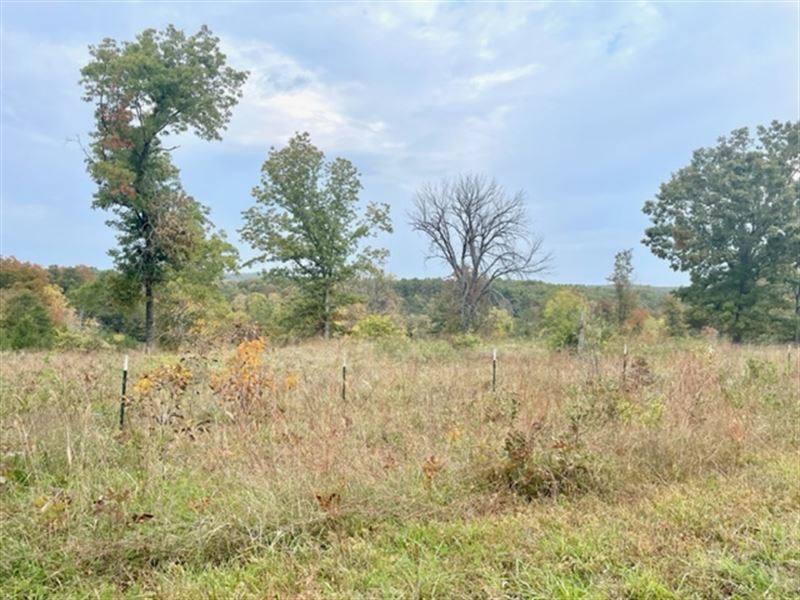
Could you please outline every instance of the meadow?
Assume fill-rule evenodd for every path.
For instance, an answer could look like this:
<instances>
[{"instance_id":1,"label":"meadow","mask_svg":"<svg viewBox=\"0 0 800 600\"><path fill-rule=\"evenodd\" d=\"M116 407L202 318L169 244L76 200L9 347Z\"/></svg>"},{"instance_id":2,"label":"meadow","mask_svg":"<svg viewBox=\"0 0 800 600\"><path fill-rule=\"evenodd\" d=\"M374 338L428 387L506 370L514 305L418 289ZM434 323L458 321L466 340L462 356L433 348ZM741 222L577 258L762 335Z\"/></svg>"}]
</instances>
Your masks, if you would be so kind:
<instances>
[{"instance_id":1,"label":"meadow","mask_svg":"<svg viewBox=\"0 0 800 600\"><path fill-rule=\"evenodd\" d=\"M121 353L111 351L2 353L0 363L0 598L800 598L800 353L781 347L736 346L707 340L632 344L626 360L619 344L598 353L551 352L533 344L506 343L498 348L497 386L491 390L491 347L456 348L444 341L315 341L279 348L257 340L227 350L211 349L189 354L131 354L125 429L119 427ZM347 357L347 399L342 399L341 364Z\"/></svg>"}]
</instances>

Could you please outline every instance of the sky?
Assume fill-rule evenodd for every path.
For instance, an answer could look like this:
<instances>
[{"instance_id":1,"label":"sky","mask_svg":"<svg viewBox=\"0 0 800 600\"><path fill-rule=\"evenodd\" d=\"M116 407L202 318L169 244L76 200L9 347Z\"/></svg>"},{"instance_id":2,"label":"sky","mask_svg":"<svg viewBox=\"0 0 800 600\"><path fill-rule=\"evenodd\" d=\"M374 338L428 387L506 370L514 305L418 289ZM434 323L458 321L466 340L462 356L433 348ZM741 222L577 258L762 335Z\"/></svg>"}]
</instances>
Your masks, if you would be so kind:
<instances>
[{"instance_id":1,"label":"sky","mask_svg":"<svg viewBox=\"0 0 800 600\"><path fill-rule=\"evenodd\" d=\"M675 2L387 3L187 3L111 2L14 3L2 0L2 54L2 173L0 177L0 254L42 264L113 266L107 253L115 244L114 232L104 224L109 215L90 207L94 186L86 172L79 139L85 143L92 128L92 106L82 101L78 70L88 61L88 46L109 37L127 41L146 28L163 28L171 23L191 34L205 23L220 39L230 65L251 73L222 142L206 142L183 135L173 156L186 191L211 208L211 218L248 259L254 252L240 241L241 212L253 204L252 191L270 147L283 145L295 131L306 131L329 158L341 156L352 160L362 174L362 200L390 203L395 231L373 242L391 251L385 269L398 277L432 277L446 274L443 265L427 258L428 243L407 225L414 194L423 183L474 171L494 177L510 192L524 190L532 230L540 234L553 258L544 280L561 283L604 284L617 251L633 247L636 283L675 286L688 281L640 243L648 221L640 208L673 173L690 162L693 149L711 145L735 128L800 118L800 2L764 3Z\"/></svg>"}]
</instances>

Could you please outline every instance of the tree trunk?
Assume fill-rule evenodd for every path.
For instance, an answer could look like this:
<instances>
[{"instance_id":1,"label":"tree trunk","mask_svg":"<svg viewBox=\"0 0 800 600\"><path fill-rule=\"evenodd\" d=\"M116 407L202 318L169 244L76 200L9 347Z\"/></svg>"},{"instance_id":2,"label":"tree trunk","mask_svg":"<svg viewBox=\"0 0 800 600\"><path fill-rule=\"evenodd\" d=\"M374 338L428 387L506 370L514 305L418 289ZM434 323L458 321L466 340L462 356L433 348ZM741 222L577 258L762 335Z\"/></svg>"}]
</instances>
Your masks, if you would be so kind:
<instances>
[{"instance_id":1,"label":"tree trunk","mask_svg":"<svg viewBox=\"0 0 800 600\"><path fill-rule=\"evenodd\" d=\"M331 311L330 298L330 287L326 282L325 286L324 297L324 339L330 339L331 328L330 325L330 315Z\"/></svg>"},{"instance_id":2,"label":"tree trunk","mask_svg":"<svg viewBox=\"0 0 800 600\"><path fill-rule=\"evenodd\" d=\"M149 281L144 284L145 290L145 346L148 353L154 348L155 342L154 302L153 285Z\"/></svg>"},{"instance_id":3,"label":"tree trunk","mask_svg":"<svg viewBox=\"0 0 800 600\"><path fill-rule=\"evenodd\" d=\"M468 281L462 281L461 320L462 330L466 333L470 332L473 322L473 309L470 285Z\"/></svg>"}]
</instances>

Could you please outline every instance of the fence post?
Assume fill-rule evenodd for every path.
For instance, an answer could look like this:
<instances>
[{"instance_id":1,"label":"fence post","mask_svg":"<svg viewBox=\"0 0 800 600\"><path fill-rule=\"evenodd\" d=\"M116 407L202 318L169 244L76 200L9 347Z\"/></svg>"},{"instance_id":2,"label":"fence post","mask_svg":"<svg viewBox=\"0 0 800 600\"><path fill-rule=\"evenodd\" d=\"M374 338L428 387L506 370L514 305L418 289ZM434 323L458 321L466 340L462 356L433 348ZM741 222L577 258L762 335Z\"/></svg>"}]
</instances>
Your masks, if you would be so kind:
<instances>
[{"instance_id":1,"label":"fence post","mask_svg":"<svg viewBox=\"0 0 800 600\"><path fill-rule=\"evenodd\" d=\"M119 419L119 424L120 430L124 430L124 425L126 401L126 392L128 373L128 368L129 358L127 353L124 358L121 389L121 395Z\"/></svg>"},{"instance_id":2,"label":"fence post","mask_svg":"<svg viewBox=\"0 0 800 600\"><path fill-rule=\"evenodd\" d=\"M627 343L624 343L623 352L622 375L622 380L623 386L626 382L626 376L628 357L628 348Z\"/></svg>"},{"instance_id":3,"label":"fence post","mask_svg":"<svg viewBox=\"0 0 800 600\"><path fill-rule=\"evenodd\" d=\"M496 381L497 359L497 349L493 349L492 362L492 392L496 392Z\"/></svg>"},{"instance_id":4,"label":"fence post","mask_svg":"<svg viewBox=\"0 0 800 600\"><path fill-rule=\"evenodd\" d=\"M346 381L347 375L346 356L344 356L342 364L342 374L341 395L342 401L346 401Z\"/></svg>"}]
</instances>

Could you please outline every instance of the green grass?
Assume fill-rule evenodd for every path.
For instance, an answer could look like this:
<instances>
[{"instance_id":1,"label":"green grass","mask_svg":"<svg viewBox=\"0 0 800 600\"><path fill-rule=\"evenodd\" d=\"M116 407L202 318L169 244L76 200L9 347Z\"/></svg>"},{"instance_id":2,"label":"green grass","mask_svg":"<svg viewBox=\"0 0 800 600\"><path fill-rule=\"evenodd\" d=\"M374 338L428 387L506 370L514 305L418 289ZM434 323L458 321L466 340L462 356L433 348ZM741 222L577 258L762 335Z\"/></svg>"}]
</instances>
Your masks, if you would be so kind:
<instances>
[{"instance_id":1,"label":"green grass","mask_svg":"<svg viewBox=\"0 0 800 600\"><path fill-rule=\"evenodd\" d=\"M128 544L123 559L141 570L131 581L115 569L112 581L104 570L92 570L92 561L102 561L102 557L44 556L37 562L31 548L16 548L33 560L21 561L2 589L10 597L72 597L247 598L313 596L337 598L691 598L793 598L800 591L800 489L785 489L800 468L797 457L786 457L751 466L733 478L714 477L649 490L635 500L616 505L593 495L572 502L549 502L526 506L509 514L447 519L372 522L352 516L309 524L306 531L273 531L271 545L248 549L241 539L240 555L218 564L208 558L224 549L210 538L193 540L199 551L171 563L169 536L191 536L188 528L159 529L157 539L142 526L119 543ZM161 557L166 563L149 568L146 561ZM228 531L223 537L230 541L236 532ZM117 555L119 548L106 548Z\"/></svg>"}]
</instances>

